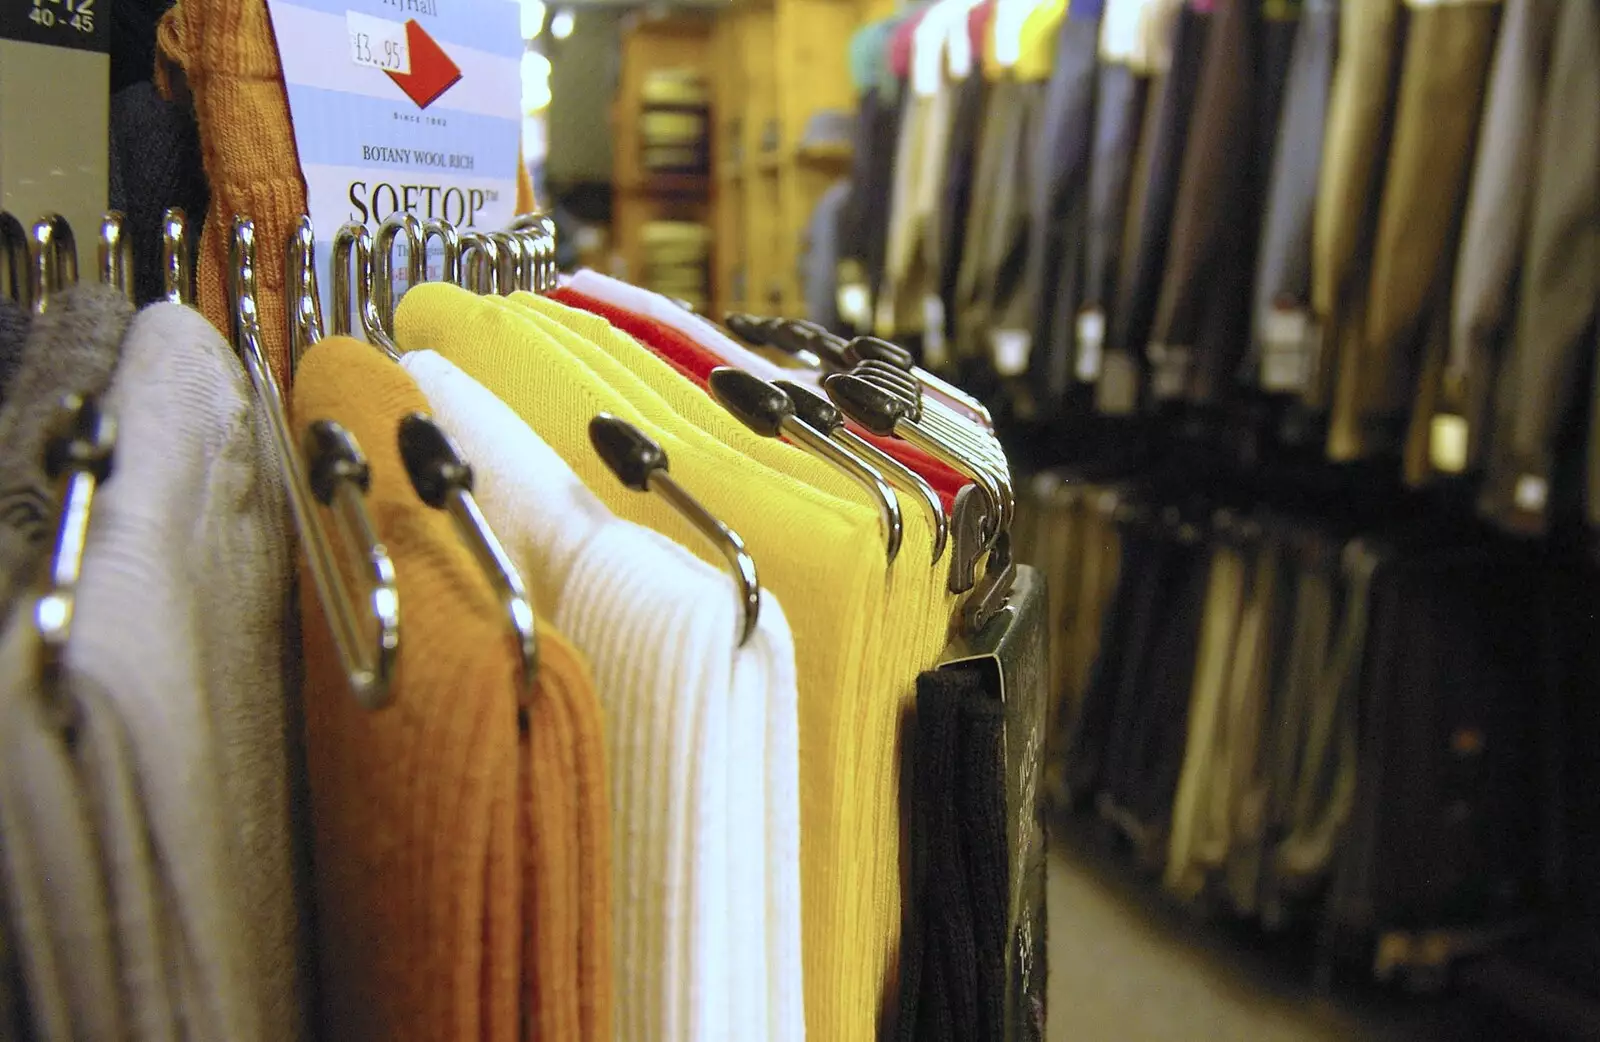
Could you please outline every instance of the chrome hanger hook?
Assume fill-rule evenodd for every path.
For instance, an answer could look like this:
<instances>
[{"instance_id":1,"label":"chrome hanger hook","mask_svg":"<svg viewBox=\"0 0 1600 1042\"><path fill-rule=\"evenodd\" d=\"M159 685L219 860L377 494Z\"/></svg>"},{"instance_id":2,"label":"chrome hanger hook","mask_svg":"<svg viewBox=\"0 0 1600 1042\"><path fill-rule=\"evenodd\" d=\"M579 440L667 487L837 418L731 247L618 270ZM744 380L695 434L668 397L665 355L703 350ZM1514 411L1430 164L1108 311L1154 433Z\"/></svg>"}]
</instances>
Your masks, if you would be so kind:
<instances>
[{"instance_id":1,"label":"chrome hanger hook","mask_svg":"<svg viewBox=\"0 0 1600 1042\"><path fill-rule=\"evenodd\" d=\"M521 677L519 706L530 709L537 680L539 653L536 614L520 573L484 517L473 495L474 475L470 464L463 460L456 445L432 419L418 412L402 418L398 431L399 450L410 481L419 499L430 507L446 511L499 596L518 653Z\"/></svg>"},{"instance_id":2,"label":"chrome hanger hook","mask_svg":"<svg viewBox=\"0 0 1600 1042\"><path fill-rule=\"evenodd\" d=\"M415 285L425 279L425 250L423 224L411 213L395 213L381 223L373 240L372 287L371 291L376 319L388 339L394 337L394 318L396 303L394 288L394 246L397 239L404 235L407 250L406 261L407 286Z\"/></svg>"},{"instance_id":3,"label":"chrome hanger hook","mask_svg":"<svg viewBox=\"0 0 1600 1042\"><path fill-rule=\"evenodd\" d=\"M323 337L323 319L315 261L315 232L309 215L302 215L286 244L285 267L285 283L291 372L296 368L305 351Z\"/></svg>"},{"instance_id":4,"label":"chrome hanger hook","mask_svg":"<svg viewBox=\"0 0 1600 1042\"><path fill-rule=\"evenodd\" d=\"M751 430L765 437L784 437L840 470L863 487L878 508L890 565L897 558L903 539L903 521L897 497L879 471L824 435L798 420L793 403L785 392L742 369L724 366L715 369L709 374L708 387L715 399Z\"/></svg>"},{"instance_id":5,"label":"chrome hanger hook","mask_svg":"<svg viewBox=\"0 0 1600 1042\"><path fill-rule=\"evenodd\" d=\"M498 243L480 231L461 234L461 286L479 295L499 295L499 290L500 253Z\"/></svg>"},{"instance_id":6,"label":"chrome hanger hook","mask_svg":"<svg viewBox=\"0 0 1600 1042\"><path fill-rule=\"evenodd\" d=\"M32 284L29 233L11 213L0 210L0 292L24 309L31 309L31 284Z\"/></svg>"},{"instance_id":7,"label":"chrome hanger hook","mask_svg":"<svg viewBox=\"0 0 1600 1042\"><path fill-rule=\"evenodd\" d=\"M519 290L525 290L530 287L524 284L524 278L527 270L525 246L521 238L515 234L504 232L492 232L489 238L498 246L499 255L497 267L498 289L503 296Z\"/></svg>"},{"instance_id":8,"label":"chrome hanger hook","mask_svg":"<svg viewBox=\"0 0 1600 1042\"><path fill-rule=\"evenodd\" d=\"M439 239L442 256L440 280L461 285L461 243L459 234L451 222L436 218L423 222L423 244L425 253L424 264L426 264L426 252L435 238Z\"/></svg>"},{"instance_id":9,"label":"chrome hanger hook","mask_svg":"<svg viewBox=\"0 0 1600 1042\"><path fill-rule=\"evenodd\" d=\"M108 211L104 216L99 231L97 258L100 281L121 291L131 304L135 300L132 241L125 233L124 215L118 211Z\"/></svg>"},{"instance_id":10,"label":"chrome hanger hook","mask_svg":"<svg viewBox=\"0 0 1600 1042\"><path fill-rule=\"evenodd\" d=\"M187 222L185 213L181 208L173 207L165 210L163 215L161 248L162 252L163 292L166 299L173 303L187 305L192 304L194 297L193 257L187 233Z\"/></svg>"},{"instance_id":11,"label":"chrome hanger hook","mask_svg":"<svg viewBox=\"0 0 1600 1042\"><path fill-rule=\"evenodd\" d=\"M729 565L738 588L743 614L737 645L743 648L758 624L761 600L761 589L755 562L739 535L713 515L669 475L667 456L659 446L635 426L603 412L589 423L590 442L601 459L626 487L639 492L652 491L664 498L719 550Z\"/></svg>"},{"instance_id":12,"label":"chrome hanger hook","mask_svg":"<svg viewBox=\"0 0 1600 1042\"><path fill-rule=\"evenodd\" d=\"M297 532L345 677L353 694L362 705L375 710L388 702L399 649L399 601L393 565L371 522L362 497L369 481L364 458L349 435L330 421L318 421L307 426L305 458L292 433L282 394L262 348L256 292L256 259L253 222L236 216L230 241L230 262L233 338L273 436ZM349 553L365 570L367 582L362 603L353 599L320 518L318 504L332 508ZM308 459L313 472L309 477L303 458Z\"/></svg>"},{"instance_id":13,"label":"chrome hanger hook","mask_svg":"<svg viewBox=\"0 0 1600 1042\"><path fill-rule=\"evenodd\" d=\"M77 284L79 275L75 238L69 223L60 214L51 214L37 221L32 228L32 255L30 296L34 313L41 313L46 309L50 297L68 286Z\"/></svg>"},{"instance_id":14,"label":"chrome hanger hook","mask_svg":"<svg viewBox=\"0 0 1600 1042\"><path fill-rule=\"evenodd\" d=\"M339 228L334 237L332 261L333 331L336 335L351 335L352 313L359 322L364 339L397 362L400 356L398 349L382 326L372 294L373 280L372 237L363 224L348 222ZM353 310L351 292L352 280L354 285Z\"/></svg>"}]
</instances>

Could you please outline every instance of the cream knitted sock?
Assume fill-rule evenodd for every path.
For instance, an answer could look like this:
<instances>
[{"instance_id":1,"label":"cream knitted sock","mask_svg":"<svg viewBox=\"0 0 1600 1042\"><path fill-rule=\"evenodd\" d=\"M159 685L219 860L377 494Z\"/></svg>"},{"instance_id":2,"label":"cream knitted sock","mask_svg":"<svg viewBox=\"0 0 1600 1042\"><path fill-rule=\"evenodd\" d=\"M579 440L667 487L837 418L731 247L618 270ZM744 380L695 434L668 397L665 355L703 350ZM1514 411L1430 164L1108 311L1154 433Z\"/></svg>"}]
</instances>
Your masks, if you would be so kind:
<instances>
[{"instance_id":1,"label":"cream knitted sock","mask_svg":"<svg viewBox=\"0 0 1600 1042\"><path fill-rule=\"evenodd\" d=\"M105 403L120 423L117 462L91 517L78 610L67 656L74 679L103 688L125 725L165 896L168 981L175 981L182 1019L198 1035L236 1039L299 1038L304 1028L298 969L302 963L287 760L291 738L281 666L288 561L281 489L241 367L219 336L195 311L163 303L141 312L131 327Z\"/></svg>"},{"instance_id":2,"label":"cream knitted sock","mask_svg":"<svg viewBox=\"0 0 1600 1042\"><path fill-rule=\"evenodd\" d=\"M752 1037L803 1038L804 1015L800 957L798 726L793 642L782 608L771 594L764 596L761 623L748 649L733 651L737 607L729 578L655 532L616 519L518 416L474 380L432 351L406 354L403 363L426 393L435 416L475 465L478 502L554 622L591 661L597 691L606 704L615 835L618 1037L623 1039Z\"/></svg>"},{"instance_id":3,"label":"cream knitted sock","mask_svg":"<svg viewBox=\"0 0 1600 1042\"><path fill-rule=\"evenodd\" d=\"M799 1042L805 1035L801 917L799 745L797 678L793 643L788 624L777 598L763 595L759 624L748 646L735 654L733 700L758 704L764 711L764 842L753 842L745 825L736 819L734 834L751 847L761 848L762 865L750 867L766 879L766 1038L773 1042Z\"/></svg>"}]
</instances>

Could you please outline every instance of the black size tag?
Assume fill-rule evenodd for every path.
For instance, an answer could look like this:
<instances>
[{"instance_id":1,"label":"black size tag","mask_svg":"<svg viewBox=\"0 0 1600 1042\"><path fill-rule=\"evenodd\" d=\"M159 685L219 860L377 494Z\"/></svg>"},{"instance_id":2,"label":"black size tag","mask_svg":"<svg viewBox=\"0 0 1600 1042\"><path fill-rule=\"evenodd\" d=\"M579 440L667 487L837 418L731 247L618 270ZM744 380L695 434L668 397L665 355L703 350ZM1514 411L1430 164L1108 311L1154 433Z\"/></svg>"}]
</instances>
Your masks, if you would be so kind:
<instances>
[{"instance_id":1,"label":"black size tag","mask_svg":"<svg viewBox=\"0 0 1600 1042\"><path fill-rule=\"evenodd\" d=\"M109 0L0 0L0 38L44 45L109 54Z\"/></svg>"}]
</instances>

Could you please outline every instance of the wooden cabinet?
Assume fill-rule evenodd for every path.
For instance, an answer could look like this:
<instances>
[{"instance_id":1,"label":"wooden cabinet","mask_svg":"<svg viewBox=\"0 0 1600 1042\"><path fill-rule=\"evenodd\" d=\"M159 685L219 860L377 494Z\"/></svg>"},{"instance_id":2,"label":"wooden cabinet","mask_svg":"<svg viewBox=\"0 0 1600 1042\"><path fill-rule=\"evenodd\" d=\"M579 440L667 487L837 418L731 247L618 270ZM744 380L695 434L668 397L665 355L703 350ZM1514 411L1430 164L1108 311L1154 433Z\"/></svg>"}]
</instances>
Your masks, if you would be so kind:
<instances>
[{"instance_id":1,"label":"wooden cabinet","mask_svg":"<svg viewBox=\"0 0 1600 1042\"><path fill-rule=\"evenodd\" d=\"M625 30L618 118L615 233L631 279L643 272L643 224L664 217L705 221L711 238L709 314L735 310L800 316L805 312L800 267L806 230L814 206L831 184L849 174L855 93L849 74L849 38L864 21L892 13L895 0L735 0L700 14L640 21ZM709 84L710 157L708 178L677 183L653 181L638 166L642 86L650 70L698 61ZM807 136L813 120L823 113L835 114L829 134Z\"/></svg>"}]
</instances>

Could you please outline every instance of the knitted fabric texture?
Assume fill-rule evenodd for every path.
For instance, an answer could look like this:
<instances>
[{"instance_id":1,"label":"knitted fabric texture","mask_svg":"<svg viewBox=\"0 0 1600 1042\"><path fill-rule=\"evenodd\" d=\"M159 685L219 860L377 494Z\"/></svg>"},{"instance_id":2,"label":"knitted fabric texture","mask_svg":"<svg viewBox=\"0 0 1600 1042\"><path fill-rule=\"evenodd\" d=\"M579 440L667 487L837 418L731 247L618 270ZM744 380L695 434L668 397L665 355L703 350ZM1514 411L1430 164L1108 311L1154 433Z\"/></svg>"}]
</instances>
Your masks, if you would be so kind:
<instances>
[{"instance_id":1,"label":"knitted fabric texture","mask_svg":"<svg viewBox=\"0 0 1600 1042\"><path fill-rule=\"evenodd\" d=\"M202 164L211 189L195 260L198 308L217 329L230 329L228 246L235 214L251 218L265 256L277 256L298 218L307 211L306 191L299 167L283 78L266 0L183 0L163 15L157 34L156 85L168 100L178 101L187 89L198 125ZM289 385L291 375L287 362L283 265L265 262L257 267L257 301L264 349L280 384Z\"/></svg>"},{"instance_id":2,"label":"knitted fabric texture","mask_svg":"<svg viewBox=\"0 0 1600 1042\"><path fill-rule=\"evenodd\" d=\"M523 741L529 747L522 773L527 782L518 807L522 817L523 951L522 982L525 1017L534 1039L557 1038L601 1041L611 1038L614 995L612 986L610 809L607 790L604 723L586 660L550 622L540 618L538 691Z\"/></svg>"},{"instance_id":3,"label":"knitted fabric texture","mask_svg":"<svg viewBox=\"0 0 1600 1042\"><path fill-rule=\"evenodd\" d=\"M586 427L597 413L608 412L639 427L665 449L678 480L744 538L761 571L763 585L778 595L793 627L800 688L801 799L807 1029L830 1038L871 1038L899 931L899 829L896 758L900 709L911 695L916 674L942 650L953 601L930 561L931 539L908 539L887 579L877 517L852 485L849 502L824 494L809 482L837 489L840 476L795 449L754 436L641 347L599 320L610 346L652 376L643 378L608 351L535 310L519 295L510 300L478 298L447 284L423 284L404 295L396 319L402 349L434 348L502 398L552 446L616 514L666 534L719 568L721 557L660 498L630 492L594 457ZM571 321L574 312L548 300L541 305ZM906 511L908 529L919 512Z\"/></svg>"},{"instance_id":4,"label":"knitted fabric texture","mask_svg":"<svg viewBox=\"0 0 1600 1042\"><path fill-rule=\"evenodd\" d=\"M0 623L4 619L15 596L32 580L52 532L56 510L54 489L44 469L44 452L60 400L65 395L97 396L106 389L117 361L123 335L132 316L132 308L120 294L106 286L83 283L53 296L47 309L32 321L21 363L11 381L6 406L0 410Z\"/></svg>"},{"instance_id":5,"label":"knitted fabric texture","mask_svg":"<svg viewBox=\"0 0 1600 1042\"><path fill-rule=\"evenodd\" d=\"M636 898L615 903L620 1035L632 1038L682 1037L679 1025L664 1023L670 1003L695 1001L694 980L710 971L727 1006L721 1028L780 1040L804 1037L801 1001L797 712L793 648L781 607L768 595L749 648L733 649L735 599L726 576L653 532L616 518L528 426L484 387L433 351L406 354L403 364L427 394L435 414L474 462L477 500L541 604L596 666L596 691L606 707L611 759L616 891ZM726 775L697 771L696 749L673 746L694 736L694 719L715 712L727 717ZM695 808L706 785L726 791L724 817L678 808L687 798ZM691 865L687 887L662 886L662 865ZM696 930L696 902L713 916L740 929ZM726 872L714 889L713 844L728 857ZM702 823L688 832L667 827L679 819ZM669 936L660 922L685 926L686 936ZM670 729L678 711L691 714L675 732ZM724 830L697 844L695 832Z\"/></svg>"},{"instance_id":6,"label":"knitted fabric texture","mask_svg":"<svg viewBox=\"0 0 1600 1042\"><path fill-rule=\"evenodd\" d=\"M652 318L639 316L623 308L570 288L563 288L550 294L552 299L603 318L647 347L687 378L704 390L711 371L728 363L684 334ZM852 421L846 421L850 429L923 477L937 492L947 511L952 509L956 493L967 481L957 472L903 441L871 434Z\"/></svg>"},{"instance_id":7,"label":"knitted fabric texture","mask_svg":"<svg viewBox=\"0 0 1600 1042\"><path fill-rule=\"evenodd\" d=\"M377 712L360 707L347 688L310 576L301 576L307 682L305 716L313 827L321 1037L346 1039L509 1040L518 1037L520 916L516 794L518 790L518 672L501 609L487 579L445 515L418 502L399 457L397 434L400 417L426 408L426 400L403 371L368 345L337 336L320 341L301 360L293 398L296 427L324 418L338 422L357 439L372 466L368 508L394 563L405 626L389 704Z\"/></svg>"},{"instance_id":8,"label":"knitted fabric texture","mask_svg":"<svg viewBox=\"0 0 1600 1042\"><path fill-rule=\"evenodd\" d=\"M132 243L136 299L142 304L158 300L164 292L162 249L162 233L165 209L176 206L195 219L205 213L209 192L202 164L198 131L193 114L182 104L163 98L148 78L151 70L147 64L144 82L135 83L113 94L111 104L110 207L125 214L124 234ZM151 21L152 47L155 21Z\"/></svg>"},{"instance_id":9,"label":"knitted fabric texture","mask_svg":"<svg viewBox=\"0 0 1600 1042\"><path fill-rule=\"evenodd\" d=\"M907 910L900 985L898 1038L998 1042L1004 1037L1008 884L1002 702L978 671L947 667L919 677L914 733L916 746L911 816L915 905Z\"/></svg>"},{"instance_id":10,"label":"knitted fabric texture","mask_svg":"<svg viewBox=\"0 0 1600 1042\"><path fill-rule=\"evenodd\" d=\"M743 368L766 380L788 379L816 387L824 374L819 370L785 368L744 347L706 319L686 310L663 296L586 269L577 272L568 282L571 289L640 315L645 315L685 335L720 359L720 363ZM976 414L965 405L929 387L924 395L942 402L960 415L977 420Z\"/></svg>"},{"instance_id":11,"label":"knitted fabric texture","mask_svg":"<svg viewBox=\"0 0 1600 1042\"><path fill-rule=\"evenodd\" d=\"M865 706L863 718L825 706L813 707L802 698L802 750L816 733L827 734L824 747L841 751L830 785L845 777L833 810L846 838L843 857L863 872L858 883L836 895L842 914L858 916L865 934L876 941L876 968L855 967L843 987L871 986L872 994L859 993L845 1003L839 1030L871 1025L883 1000L882 989L894 962L894 948L899 932L899 823L895 760L900 714L910 698L918 671L934 661L946 643L948 622L953 605L938 570L931 568L931 533L923 512L910 505L903 506L907 542L894 568L889 570L881 616L863 620L870 652L861 695L847 696L846 706ZM584 335L652 392L657 392L684 418L746 456L745 470L757 459L822 489L837 489L863 499L860 487L795 447L755 435L605 320L529 294L516 294L510 299ZM807 966L807 986L820 994L826 987ZM807 770L802 782L818 780ZM553 335L561 336L559 328L547 324ZM818 958L831 951L821 947Z\"/></svg>"},{"instance_id":12,"label":"knitted fabric texture","mask_svg":"<svg viewBox=\"0 0 1600 1042\"><path fill-rule=\"evenodd\" d=\"M28 312L8 298L0 297L0 407L6 401L8 388L21 363L30 319Z\"/></svg>"},{"instance_id":13,"label":"knitted fabric texture","mask_svg":"<svg viewBox=\"0 0 1600 1042\"><path fill-rule=\"evenodd\" d=\"M121 1040L131 1037L125 1021L106 881L89 802L78 781L73 744L66 741L38 676L40 649L30 615L18 611L0 638L0 826L6 841L0 845L0 896L15 945L26 1037L41 1040ZM102 707L78 701L69 689L56 692L87 726L79 734L88 749L103 746L94 737L101 723L116 719Z\"/></svg>"},{"instance_id":14,"label":"knitted fabric texture","mask_svg":"<svg viewBox=\"0 0 1600 1042\"><path fill-rule=\"evenodd\" d=\"M242 1039L298 1039L305 1031L300 967L307 961L296 840L303 833L290 808L290 764L300 731L283 671L289 573L287 512L279 466L239 360L201 315L183 306L162 302L134 319L104 405L119 421L114 470L94 504L68 661L74 683L98 685L119 711L129 737L165 916L161 933L170 946L144 986L157 991L175 980L180 1020L203 1034Z\"/></svg>"},{"instance_id":15,"label":"knitted fabric texture","mask_svg":"<svg viewBox=\"0 0 1600 1042\"><path fill-rule=\"evenodd\" d=\"M871 708L865 731L855 729L852 715L803 716L803 749L808 727L832 729L825 748L840 749L850 767L836 767L833 782L849 770L864 770L869 795L856 794L847 780L832 811L849 837L859 837L880 857L846 846L844 858L863 869L862 884L837 895L846 916L854 903L866 933L878 942L876 970L857 970L846 985L880 987L894 961L893 947L898 934L899 834L894 761L899 714L919 669L933 661L945 643L950 604L937 572L930 567L931 537L923 512L908 506L904 508L907 543L885 589L883 614L864 621L870 651L861 701ZM755 435L606 321L526 293L510 298L585 336L653 392L657 392L685 419L740 451L749 463L760 459L817 487L863 498L860 488L797 448ZM858 996L858 1004L842 1023L870 1024L883 996ZM546 324L554 335L561 336L560 328ZM815 976L807 969L808 988Z\"/></svg>"}]
</instances>

